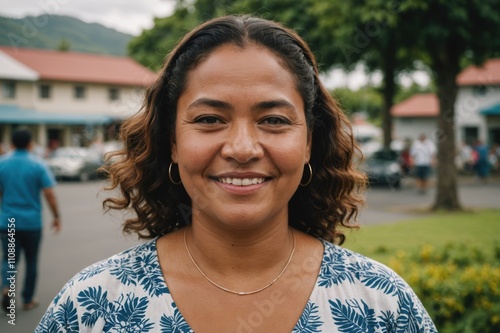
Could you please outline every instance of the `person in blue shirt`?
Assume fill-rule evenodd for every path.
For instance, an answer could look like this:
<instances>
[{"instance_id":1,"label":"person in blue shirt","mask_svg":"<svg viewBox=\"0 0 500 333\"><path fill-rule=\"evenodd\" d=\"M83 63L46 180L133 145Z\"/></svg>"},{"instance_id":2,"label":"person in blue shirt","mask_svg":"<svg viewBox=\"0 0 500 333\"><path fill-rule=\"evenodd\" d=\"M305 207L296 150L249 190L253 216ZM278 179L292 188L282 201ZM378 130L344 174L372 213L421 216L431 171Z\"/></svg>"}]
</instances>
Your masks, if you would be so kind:
<instances>
[{"instance_id":1,"label":"person in blue shirt","mask_svg":"<svg viewBox=\"0 0 500 333\"><path fill-rule=\"evenodd\" d=\"M37 275L38 254L42 235L42 216L41 193L43 193L54 217L53 226L55 232L59 232L61 226L59 212L56 197L53 189L56 183L53 175L50 170L41 159L31 154L30 150L33 144L31 133L25 129L18 129L13 132L12 136L13 152L0 157L0 237L3 251L1 272L2 280L2 307L8 314L11 309L15 309L15 282L18 269L16 265L22 250L24 254L26 263L26 271L22 296L24 310L30 310L38 305L34 297Z\"/></svg>"},{"instance_id":2,"label":"person in blue shirt","mask_svg":"<svg viewBox=\"0 0 500 333\"><path fill-rule=\"evenodd\" d=\"M489 148L480 140L476 138L474 146L474 151L476 152L476 156L475 163L474 167L476 175L478 178L478 180L485 182L488 176L490 167L489 165L488 154Z\"/></svg>"}]
</instances>

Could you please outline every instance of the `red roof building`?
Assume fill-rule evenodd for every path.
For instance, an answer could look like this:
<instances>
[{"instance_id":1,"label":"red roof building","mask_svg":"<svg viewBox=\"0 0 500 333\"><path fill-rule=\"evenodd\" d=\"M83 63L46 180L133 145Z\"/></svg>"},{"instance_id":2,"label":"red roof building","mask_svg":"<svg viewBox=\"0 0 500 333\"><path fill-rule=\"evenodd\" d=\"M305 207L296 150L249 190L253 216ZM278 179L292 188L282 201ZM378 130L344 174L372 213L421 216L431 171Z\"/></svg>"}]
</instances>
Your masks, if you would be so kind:
<instances>
[{"instance_id":1,"label":"red roof building","mask_svg":"<svg viewBox=\"0 0 500 333\"><path fill-rule=\"evenodd\" d=\"M106 140L114 137L114 130L123 119L140 110L145 89L156 80L157 75L131 58L67 51L21 48L14 48L7 46L0 46L0 143L6 145L10 140L10 134L16 126L27 126L33 133L38 144L45 146L52 140L57 140L63 145L85 145L90 140Z\"/></svg>"},{"instance_id":2,"label":"red roof building","mask_svg":"<svg viewBox=\"0 0 500 333\"><path fill-rule=\"evenodd\" d=\"M459 88L455 105L455 114L454 121L457 132L456 136L457 142L470 142L478 138L490 144L500 143L500 59L489 59L481 66L472 65L463 70L457 77L457 83ZM417 94L391 107L391 114L394 118L394 137L401 137L416 138L421 132L432 138L438 132L436 120L440 113L437 95L429 93L430 94Z\"/></svg>"},{"instance_id":3,"label":"red roof building","mask_svg":"<svg viewBox=\"0 0 500 333\"><path fill-rule=\"evenodd\" d=\"M148 86L154 81L156 76L154 72L139 64L131 58L94 54L64 51L45 50L41 49L17 48L16 49L6 46L0 46L0 52L4 53L38 73L40 80L50 80L68 82L107 84L129 86Z\"/></svg>"},{"instance_id":4,"label":"red roof building","mask_svg":"<svg viewBox=\"0 0 500 333\"><path fill-rule=\"evenodd\" d=\"M426 94L417 94L412 96L404 101L397 104L392 107L391 112L392 116L397 117L433 117L439 115L439 106L438 99L436 95L432 93L428 93Z\"/></svg>"},{"instance_id":5,"label":"red roof building","mask_svg":"<svg viewBox=\"0 0 500 333\"><path fill-rule=\"evenodd\" d=\"M482 66L469 66L458 75L457 80L457 84L460 86L470 86L491 85L500 84L500 59L490 59L485 62Z\"/></svg>"}]
</instances>

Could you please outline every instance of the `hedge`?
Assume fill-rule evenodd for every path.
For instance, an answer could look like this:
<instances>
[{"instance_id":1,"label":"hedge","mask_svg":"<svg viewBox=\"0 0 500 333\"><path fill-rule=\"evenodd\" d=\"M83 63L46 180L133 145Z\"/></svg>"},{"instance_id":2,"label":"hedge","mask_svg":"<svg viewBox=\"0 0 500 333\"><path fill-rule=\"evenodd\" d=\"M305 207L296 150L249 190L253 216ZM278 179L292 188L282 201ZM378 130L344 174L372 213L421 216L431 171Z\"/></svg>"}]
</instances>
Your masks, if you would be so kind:
<instances>
[{"instance_id":1,"label":"hedge","mask_svg":"<svg viewBox=\"0 0 500 333\"><path fill-rule=\"evenodd\" d=\"M471 247L465 244L449 243L438 248L428 245L423 246L420 250L414 253L400 252L390 260L389 265L407 281L419 296L437 327L440 333L500 333L500 242L492 244L484 244L484 248Z\"/></svg>"}]
</instances>

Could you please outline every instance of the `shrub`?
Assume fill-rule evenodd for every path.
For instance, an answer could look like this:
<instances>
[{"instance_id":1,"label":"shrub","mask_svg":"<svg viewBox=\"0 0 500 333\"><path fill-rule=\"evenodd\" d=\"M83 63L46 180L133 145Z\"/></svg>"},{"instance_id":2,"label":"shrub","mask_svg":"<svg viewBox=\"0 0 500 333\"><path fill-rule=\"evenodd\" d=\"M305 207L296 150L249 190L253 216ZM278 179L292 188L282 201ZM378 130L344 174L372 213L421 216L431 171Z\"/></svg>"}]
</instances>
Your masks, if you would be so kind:
<instances>
[{"instance_id":1,"label":"shrub","mask_svg":"<svg viewBox=\"0 0 500 333\"><path fill-rule=\"evenodd\" d=\"M450 243L438 248L428 245L423 246L420 250L414 253L399 252L395 257L390 260L389 265L401 275L410 284L422 301L436 325L440 333L500 333L500 243L493 244L493 247L476 248L462 244Z\"/></svg>"}]
</instances>

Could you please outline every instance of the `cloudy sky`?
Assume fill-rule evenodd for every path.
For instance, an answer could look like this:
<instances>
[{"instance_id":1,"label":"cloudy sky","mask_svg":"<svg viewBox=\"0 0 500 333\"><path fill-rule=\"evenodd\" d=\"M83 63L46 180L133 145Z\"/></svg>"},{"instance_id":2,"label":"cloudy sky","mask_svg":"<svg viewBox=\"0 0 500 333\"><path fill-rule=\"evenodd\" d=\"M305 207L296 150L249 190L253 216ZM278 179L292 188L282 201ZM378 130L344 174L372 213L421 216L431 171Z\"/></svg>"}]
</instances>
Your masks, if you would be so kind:
<instances>
[{"instance_id":1,"label":"cloudy sky","mask_svg":"<svg viewBox=\"0 0 500 333\"><path fill-rule=\"evenodd\" d=\"M104 25L126 33L137 35L143 30L152 26L154 17L161 17L168 16L172 11L175 4L175 0L15 0L11 1L5 0L0 0L0 15L5 16L19 18L29 15L49 14L74 16L86 22L93 23L100 23Z\"/></svg>"}]
</instances>

